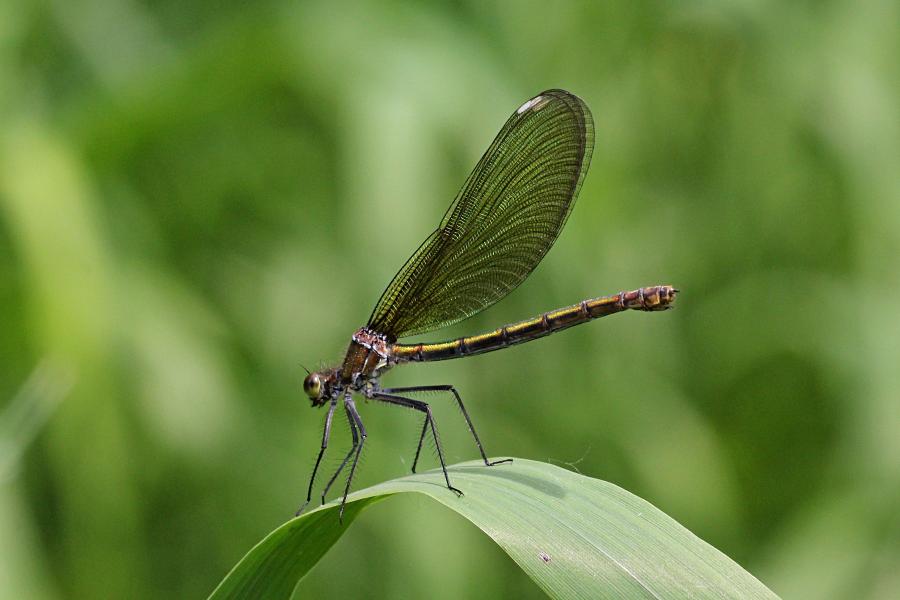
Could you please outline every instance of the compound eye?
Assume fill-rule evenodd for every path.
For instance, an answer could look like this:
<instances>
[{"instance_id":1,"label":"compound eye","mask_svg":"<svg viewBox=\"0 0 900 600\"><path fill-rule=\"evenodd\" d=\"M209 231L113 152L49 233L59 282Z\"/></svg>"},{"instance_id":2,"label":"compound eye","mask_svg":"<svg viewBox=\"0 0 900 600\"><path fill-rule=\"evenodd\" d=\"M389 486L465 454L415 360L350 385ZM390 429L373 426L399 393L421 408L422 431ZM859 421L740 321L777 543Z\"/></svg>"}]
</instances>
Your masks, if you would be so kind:
<instances>
[{"instance_id":1,"label":"compound eye","mask_svg":"<svg viewBox=\"0 0 900 600\"><path fill-rule=\"evenodd\" d=\"M311 400L315 400L319 398L322 390L322 383L320 375L317 373L310 373L304 380L303 387L305 392Z\"/></svg>"}]
</instances>

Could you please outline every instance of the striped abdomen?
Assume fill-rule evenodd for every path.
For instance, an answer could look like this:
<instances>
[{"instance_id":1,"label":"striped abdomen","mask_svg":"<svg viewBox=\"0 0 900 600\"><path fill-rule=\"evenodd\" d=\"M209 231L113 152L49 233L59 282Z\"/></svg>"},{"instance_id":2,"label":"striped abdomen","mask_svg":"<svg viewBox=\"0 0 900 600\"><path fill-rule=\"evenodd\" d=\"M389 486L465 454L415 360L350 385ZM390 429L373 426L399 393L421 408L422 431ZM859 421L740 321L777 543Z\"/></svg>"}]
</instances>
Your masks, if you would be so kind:
<instances>
[{"instance_id":1,"label":"striped abdomen","mask_svg":"<svg viewBox=\"0 0 900 600\"><path fill-rule=\"evenodd\" d=\"M396 362L444 360L488 352L536 339L597 318L627 310L659 311L670 308L677 291L673 287L665 285L642 288L609 296L587 300L568 307L544 313L534 318L506 326L487 333L436 343L406 344L395 344L391 346L391 353Z\"/></svg>"}]
</instances>

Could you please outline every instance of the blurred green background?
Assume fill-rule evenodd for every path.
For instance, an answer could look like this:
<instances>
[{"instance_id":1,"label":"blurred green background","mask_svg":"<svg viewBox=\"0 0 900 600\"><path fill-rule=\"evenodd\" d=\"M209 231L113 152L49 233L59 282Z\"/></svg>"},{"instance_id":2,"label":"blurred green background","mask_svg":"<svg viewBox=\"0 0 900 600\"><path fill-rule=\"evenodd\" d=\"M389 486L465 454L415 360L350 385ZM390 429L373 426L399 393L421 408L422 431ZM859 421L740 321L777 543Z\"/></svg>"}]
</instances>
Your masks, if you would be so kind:
<instances>
[{"instance_id":1,"label":"blurred green background","mask_svg":"<svg viewBox=\"0 0 900 600\"><path fill-rule=\"evenodd\" d=\"M550 461L618 484L652 502L742 564L785 598L897 598L900 594L900 80L900 4L888 1L805 3L722 2L232 2L4 0L0 10L0 598L193 598L205 596L253 543L290 516L304 495L324 419L301 394L302 367L337 361L397 268L436 224L467 174L511 111L542 89L561 86L582 96L593 110L598 132L593 163L572 218L552 252L523 286L494 308L431 339L480 331L593 296L663 282L682 288L677 310L662 314L624 314L504 352L391 372L385 385L456 383L491 454ZM446 598L540 597L540 591L476 528L424 499L396 498L369 509L302 585L303 597ZM356 489L408 472L419 430L419 416L370 403L361 407L370 435ZM450 462L476 458L476 449L450 398L431 397ZM341 420L325 469L333 468L350 438Z\"/></svg>"}]
</instances>

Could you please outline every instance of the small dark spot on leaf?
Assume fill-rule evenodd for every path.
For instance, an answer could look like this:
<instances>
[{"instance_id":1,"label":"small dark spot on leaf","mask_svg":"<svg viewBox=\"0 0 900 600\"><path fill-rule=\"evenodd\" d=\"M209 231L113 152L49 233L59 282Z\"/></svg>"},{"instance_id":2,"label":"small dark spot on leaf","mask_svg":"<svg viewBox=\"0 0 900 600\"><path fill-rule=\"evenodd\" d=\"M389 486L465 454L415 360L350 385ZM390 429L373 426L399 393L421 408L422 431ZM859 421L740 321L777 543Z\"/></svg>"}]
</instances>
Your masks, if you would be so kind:
<instances>
[{"instance_id":1,"label":"small dark spot on leaf","mask_svg":"<svg viewBox=\"0 0 900 600\"><path fill-rule=\"evenodd\" d=\"M540 558L546 563L548 563L551 561L551 557L547 554L545 552L541 551L539 554Z\"/></svg>"}]
</instances>

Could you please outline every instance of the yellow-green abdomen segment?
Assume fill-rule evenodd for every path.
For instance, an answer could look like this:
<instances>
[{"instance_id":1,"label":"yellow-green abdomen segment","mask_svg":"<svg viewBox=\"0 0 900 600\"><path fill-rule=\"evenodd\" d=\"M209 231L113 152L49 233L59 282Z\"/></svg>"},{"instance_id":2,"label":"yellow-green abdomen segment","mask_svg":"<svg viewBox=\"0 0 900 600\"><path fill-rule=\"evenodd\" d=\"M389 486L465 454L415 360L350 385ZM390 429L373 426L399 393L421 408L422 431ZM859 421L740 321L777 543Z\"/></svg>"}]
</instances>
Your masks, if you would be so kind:
<instances>
[{"instance_id":1,"label":"yellow-green abdomen segment","mask_svg":"<svg viewBox=\"0 0 900 600\"><path fill-rule=\"evenodd\" d=\"M435 343L407 344L393 344L391 352L397 362L415 361L420 362L444 360L488 352L533 340L594 319L628 310L656 311L669 309L674 301L677 291L671 286L664 285L644 288L603 297L586 300L571 306L547 312L530 319L502 327L486 333Z\"/></svg>"}]
</instances>

